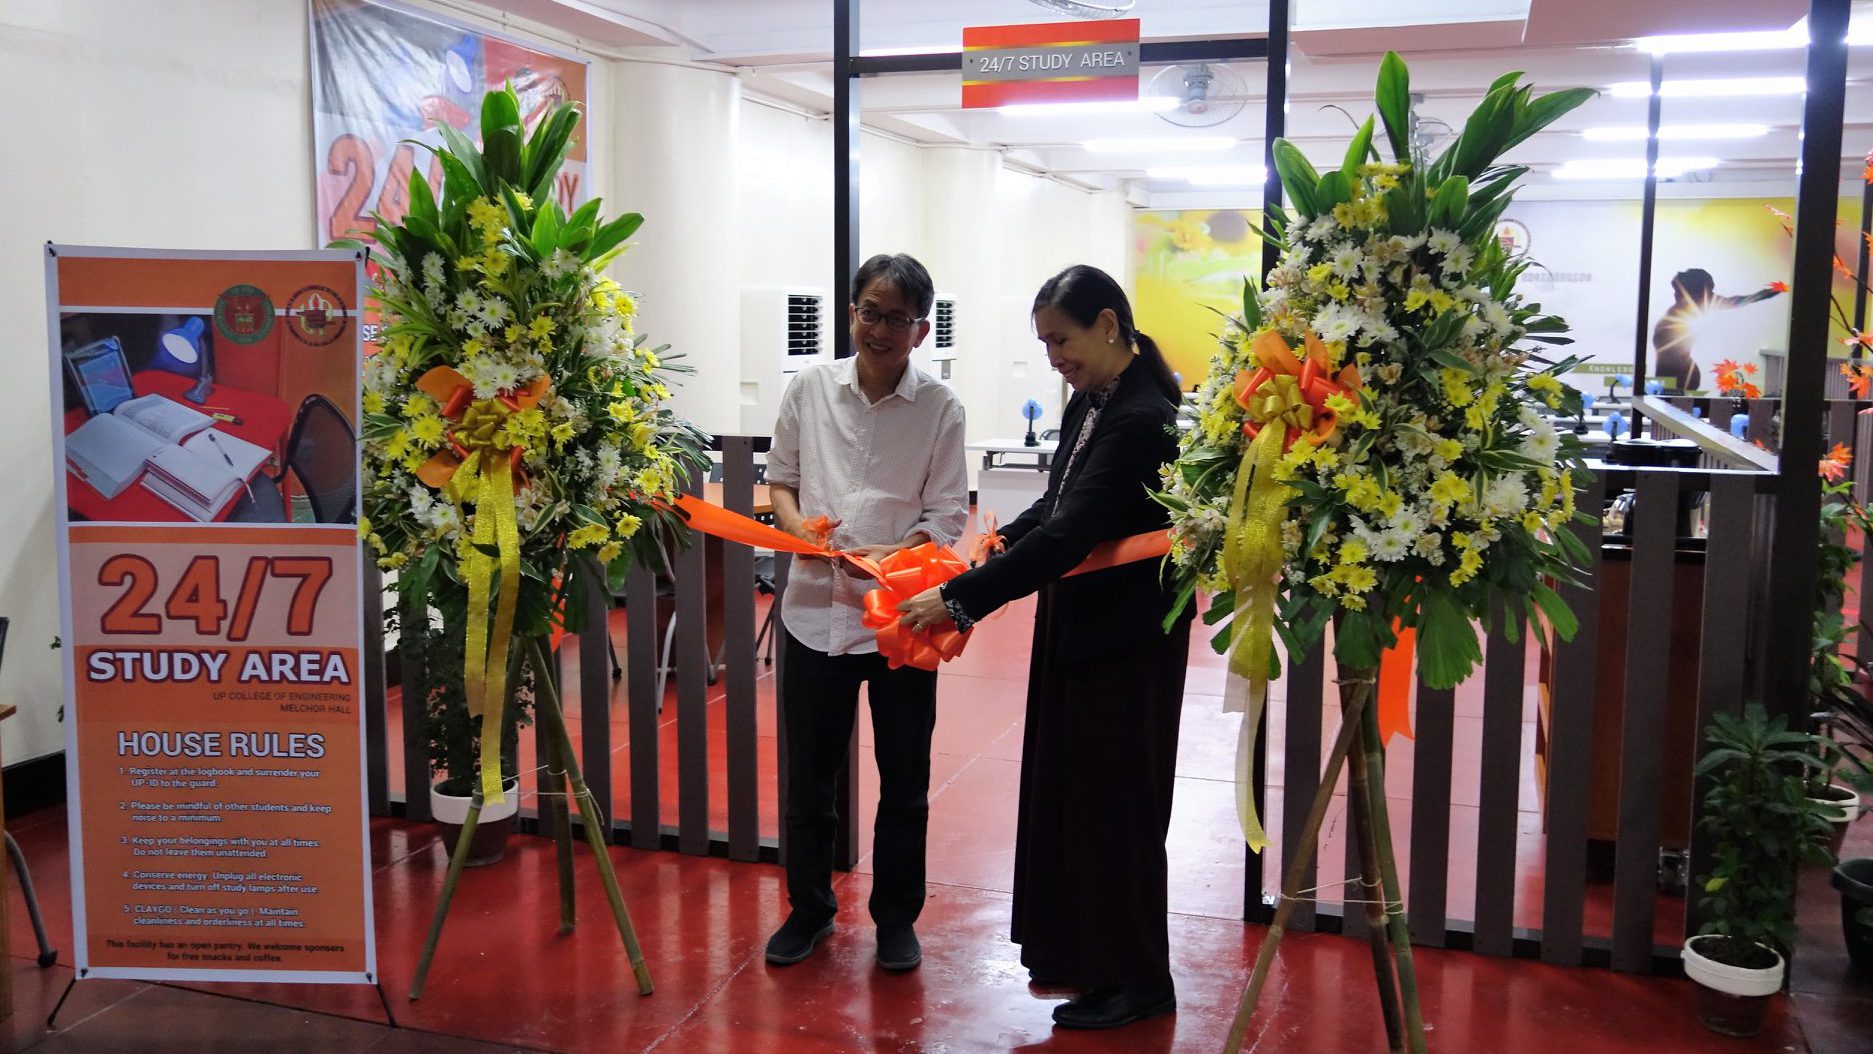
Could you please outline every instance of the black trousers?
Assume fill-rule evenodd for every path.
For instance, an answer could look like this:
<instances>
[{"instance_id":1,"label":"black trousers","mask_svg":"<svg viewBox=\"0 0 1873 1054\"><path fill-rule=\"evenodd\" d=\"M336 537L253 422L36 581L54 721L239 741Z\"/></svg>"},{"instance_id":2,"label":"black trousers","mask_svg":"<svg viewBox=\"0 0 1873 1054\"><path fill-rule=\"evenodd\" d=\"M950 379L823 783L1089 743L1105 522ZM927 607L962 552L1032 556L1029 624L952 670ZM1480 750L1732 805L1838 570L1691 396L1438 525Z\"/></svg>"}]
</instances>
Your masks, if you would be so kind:
<instances>
[{"instance_id":1,"label":"black trousers","mask_svg":"<svg viewBox=\"0 0 1873 1054\"><path fill-rule=\"evenodd\" d=\"M827 655L802 644L790 634L786 635L783 680L788 784L786 869L791 907L815 921L831 920L838 906L830 885L838 816L836 796L855 722L859 685L867 684L881 794L875 822L871 915L877 925L909 925L919 916L925 897L925 855L931 739L935 720L936 672L906 667L893 671L879 654Z\"/></svg>"}]
</instances>

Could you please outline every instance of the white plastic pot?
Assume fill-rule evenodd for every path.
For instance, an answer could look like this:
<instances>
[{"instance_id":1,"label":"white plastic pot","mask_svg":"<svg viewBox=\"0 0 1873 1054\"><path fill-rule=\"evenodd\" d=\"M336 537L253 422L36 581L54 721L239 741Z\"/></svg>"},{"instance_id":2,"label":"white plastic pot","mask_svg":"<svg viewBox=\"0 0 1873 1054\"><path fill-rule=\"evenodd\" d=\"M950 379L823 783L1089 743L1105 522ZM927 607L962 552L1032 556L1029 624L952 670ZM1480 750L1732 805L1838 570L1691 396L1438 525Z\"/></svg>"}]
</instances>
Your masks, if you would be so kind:
<instances>
[{"instance_id":1,"label":"white plastic pot","mask_svg":"<svg viewBox=\"0 0 1873 1054\"><path fill-rule=\"evenodd\" d=\"M1766 949L1776 956L1775 966L1762 969L1753 969L1729 965L1706 957L1698 952L1697 944L1709 936L1705 935L1691 938L1684 943L1682 951L1683 968L1687 977L1701 985L1728 995L1743 997L1764 997L1775 994L1781 989L1787 963L1772 949Z\"/></svg>"},{"instance_id":2,"label":"white plastic pot","mask_svg":"<svg viewBox=\"0 0 1873 1054\"><path fill-rule=\"evenodd\" d=\"M1839 824L1849 823L1858 817L1860 802L1858 792L1854 788L1834 782L1828 788L1829 794L1810 798L1829 822Z\"/></svg>"},{"instance_id":3,"label":"white plastic pot","mask_svg":"<svg viewBox=\"0 0 1873 1054\"><path fill-rule=\"evenodd\" d=\"M431 814L435 821L458 826L465 824L471 802L471 797L441 794L433 784L430 791ZM477 823L487 823L513 817L518 813L518 780L508 780L503 787L503 801L499 804L490 802L484 804Z\"/></svg>"}]
</instances>

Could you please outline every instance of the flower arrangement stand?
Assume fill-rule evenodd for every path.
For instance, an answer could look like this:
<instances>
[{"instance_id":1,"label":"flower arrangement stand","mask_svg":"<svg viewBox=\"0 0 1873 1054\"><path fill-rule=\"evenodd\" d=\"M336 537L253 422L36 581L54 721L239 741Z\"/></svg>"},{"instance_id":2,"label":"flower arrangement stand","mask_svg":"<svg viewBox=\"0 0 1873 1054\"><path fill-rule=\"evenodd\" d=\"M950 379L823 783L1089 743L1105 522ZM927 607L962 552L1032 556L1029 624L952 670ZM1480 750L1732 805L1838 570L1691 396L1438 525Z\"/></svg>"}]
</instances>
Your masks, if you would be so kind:
<instances>
[{"instance_id":1,"label":"flower arrangement stand","mask_svg":"<svg viewBox=\"0 0 1873 1054\"><path fill-rule=\"evenodd\" d=\"M574 928L572 852L569 811L560 781L563 775L578 806L585 836L593 852L612 913L641 995L650 996L654 987L624 901L608 851L603 817L578 765L547 659L537 639L527 638L526 654L539 695L535 718L546 726L548 753L542 797L553 814L560 895L561 934ZM412 982L410 1000L420 999L479 816L484 797L477 788L453 852L440 895Z\"/></svg>"},{"instance_id":2,"label":"flower arrangement stand","mask_svg":"<svg viewBox=\"0 0 1873 1054\"><path fill-rule=\"evenodd\" d=\"M1288 863L1281 898L1235 1015L1225 1048L1227 1054L1239 1054L1295 904L1302 897L1301 880L1314 855L1318 835L1343 764L1349 766L1349 804L1362 875L1348 886L1366 891L1364 899L1381 1008L1390 1051L1425 1054L1425 1038L1414 966L1394 856L1384 790L1383 750L1374 700L1377 670L1344 671L1339 683L1343 722L1325 766L1303 829L1296 857Z\"/></svg>"}]
</instances>

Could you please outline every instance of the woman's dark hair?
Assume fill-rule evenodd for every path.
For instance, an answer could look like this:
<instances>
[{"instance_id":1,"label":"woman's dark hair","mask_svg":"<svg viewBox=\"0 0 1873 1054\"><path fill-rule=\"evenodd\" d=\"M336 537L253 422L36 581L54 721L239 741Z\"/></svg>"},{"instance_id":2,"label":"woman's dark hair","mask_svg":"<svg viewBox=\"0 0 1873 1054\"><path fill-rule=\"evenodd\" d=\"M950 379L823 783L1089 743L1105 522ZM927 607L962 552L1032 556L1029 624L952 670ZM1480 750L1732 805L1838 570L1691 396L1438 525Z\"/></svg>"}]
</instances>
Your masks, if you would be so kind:
<instances>
[{"instance_id":1,"label":"woman's dark hair","mask_svg":"<svg viewBox=\"0 0 1873 1054\"><path fill-rule=\"evenodd\" d=\"M1071 266L1047 280L1036 294L1031 311L1049 307L1060 311L1082 327L1091 327L1103 310L1110 309L1117 318L1121 338L1136 348L1142 366L1146 368L1166 398L1174 403L1181 402L1182 392L1178 380L1154 341L1136 329L1128 299L1119 284L1108 274L1097 268L1084 264Z\"/></svg>"},{"instance_id":2,"label":"woman's dark hair","mask_svg":"<svg viewBox=\"0 0 1873 1054\"><path fill-rule=\"evenodd\" d=\"M1714 279L1708 271L1698 268L1692 268L1677 273L1672 281L1683 289L1686 295L1693 300L1700 300L1710 295L1714 290Z\"/></svg>"},{"instance_id":3,"label":"woman's dark hair","mask_svg":"<svg viewBox=\"0 0 1873 1054\"><path fill-rule=\"evenodd\" d=\"M877 254L866 260L858 269L853 279L850 302L856 304L865 289L874 282L882 281L894 287L915 309L915 318L922 319L928 317L934 302L934 284L926 268L916 259L906 254Z\"/></svg>"}]
</instances>

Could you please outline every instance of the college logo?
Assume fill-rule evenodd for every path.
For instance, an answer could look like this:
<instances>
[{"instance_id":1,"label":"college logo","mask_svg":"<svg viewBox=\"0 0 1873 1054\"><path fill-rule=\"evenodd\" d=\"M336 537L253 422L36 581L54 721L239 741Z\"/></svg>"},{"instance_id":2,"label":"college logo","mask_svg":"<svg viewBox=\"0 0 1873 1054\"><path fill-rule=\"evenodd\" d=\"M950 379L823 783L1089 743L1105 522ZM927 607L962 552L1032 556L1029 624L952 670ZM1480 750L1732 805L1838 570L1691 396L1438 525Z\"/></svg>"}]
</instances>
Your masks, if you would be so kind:
<instances>
[{"instance_id":1,"label":"college logo","mask_svg":"<svg viewBox=\"0 0 1873 1054\"><path fill-rule=\"evenodd\" d=\"M249 285L236 285L223 292L217 300L214 315L217 332L224 338L236 344L254 344L266 337L274 324L274 307L263 290Z\"/></svg>"},{"instance_id":2,"label":"college logo","mask_svg":"<svg viewBox=\"0 0 1873 1054\"><path fill-rule=\"evenodd\" d=\"M1521 221L1513 219L1503 219L1497 225L1496 232L1498 240L1506 254L1512 256L1526 254L1529 250L1531 238L1528 228Z\"/></svg>"},{"instance_id":3,"label":"college logo","mask_svg":"<svg viewBox=\"0 0 1873 1054\"><path fill-rule=\"evenodd\" d=\"M346 304L336 291L323 285L308 285L293 293L285 306L286 326L296 339L310 346L321 346L333 343L346 332L349 323Z\"/></svg>"}]
</instances>

